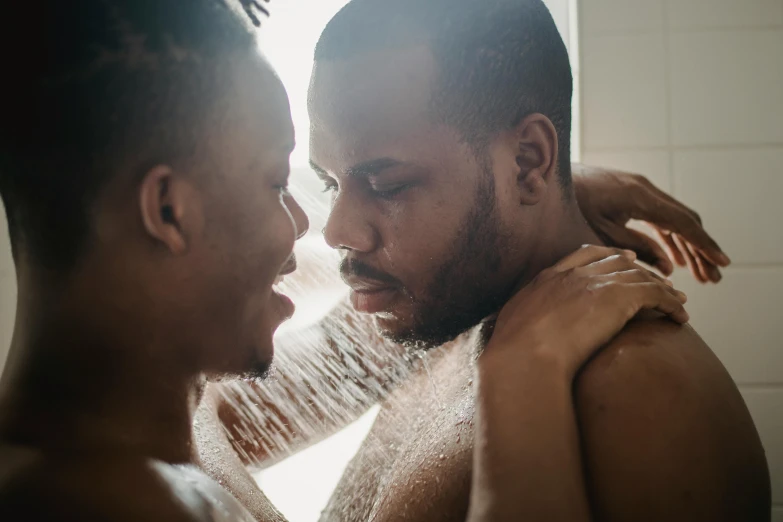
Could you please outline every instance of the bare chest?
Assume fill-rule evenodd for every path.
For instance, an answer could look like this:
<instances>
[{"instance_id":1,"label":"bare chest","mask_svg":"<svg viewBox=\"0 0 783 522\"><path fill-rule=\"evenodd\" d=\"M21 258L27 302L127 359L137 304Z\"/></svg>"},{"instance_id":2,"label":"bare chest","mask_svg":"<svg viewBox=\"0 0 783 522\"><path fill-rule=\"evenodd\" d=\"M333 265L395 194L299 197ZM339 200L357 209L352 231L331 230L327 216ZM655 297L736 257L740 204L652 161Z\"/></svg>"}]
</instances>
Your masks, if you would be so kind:
<instances>
[{"instance_id":1,"label":"bare chest","mask_svg":"<svg viewBox=\"0 0 783 522\"><path fill-rule=\"evenodd\" d=\"M441 521L464 520L467 511L471 476L473 431L473 417L472 370L468 360L458 350L434 360L414 376L386 401L367 439L348 468L322 518L343 522L387 521Z\"/></svg>"}]
</instances>

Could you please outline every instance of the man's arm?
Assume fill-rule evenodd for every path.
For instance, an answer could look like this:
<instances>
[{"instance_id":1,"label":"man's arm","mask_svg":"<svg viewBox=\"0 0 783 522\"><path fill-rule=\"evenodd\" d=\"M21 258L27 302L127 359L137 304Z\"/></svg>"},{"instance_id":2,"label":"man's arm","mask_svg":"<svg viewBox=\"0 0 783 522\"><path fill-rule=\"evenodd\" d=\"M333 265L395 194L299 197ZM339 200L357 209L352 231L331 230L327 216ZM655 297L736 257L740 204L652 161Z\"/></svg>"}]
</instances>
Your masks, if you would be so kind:
<instances>
[{"instance_id":1,"label":"man's arm","mask_svg":"<svg viewBox=\"0 0 783 522\"><path fill-rule=\"evenodd\" d=\"M605 244L635 251L641 260L657 268L667 276L673 271L672 261L683 267L687 265L693 276L700 282L718 282L721 278L719 267L726 267L731 261L704 229L699 215L694 211L656 187L644 176L605 169L573 164L572 170L575 194L582 213L589 224ZM646 234L628 226L630 220L643 221L660 240L660 244Z\"/></svg>"},{"instance_id":2,"label":"man's arm","mask_svg":"<svg viewBox=\"0 0 783 522\"><path fill-rule=\"evenodd\" d=\"M632 323L584 369L576 384L576 403L582 441L584 463L594 520L605 522L621 521L716 522L750 522L770 520L770 485L765 455L751 417L735 385L717 358L689 326L682 327L665 320L639 320Z\"/></svg>"},{"instance_id":3,"label":"man's arm","mask_svg":"<svg viewBox=\"0 0 783 522\"><path fill-rule=\"evenodd\" d=\"M544 271L508 301L498 316L491 338L477 361L476 419L472 487L468 520L476 522L524 521L593 521L583 467L579 432L573 404L572 384L579 370L601 347L606 345L642 309L656 310L683 324L689 318L682 306L684 295L670 287L656 275L635 265L632 253L594 246L580 249Z\"/></svg>"}]
</instances>

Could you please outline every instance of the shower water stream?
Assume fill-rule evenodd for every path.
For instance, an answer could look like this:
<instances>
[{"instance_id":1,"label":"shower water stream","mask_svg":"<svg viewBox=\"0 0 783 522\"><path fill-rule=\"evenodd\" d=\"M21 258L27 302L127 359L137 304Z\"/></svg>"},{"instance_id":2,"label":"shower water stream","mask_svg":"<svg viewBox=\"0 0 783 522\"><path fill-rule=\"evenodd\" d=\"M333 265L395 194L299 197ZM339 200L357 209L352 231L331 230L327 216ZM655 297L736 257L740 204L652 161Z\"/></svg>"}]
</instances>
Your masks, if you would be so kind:
<instances>
[{"instance_id":1,"label":"shower water stream","mask_svg":"<svg viewBox=\"0 0 783 522\"><path fill-rule=\"evenodd\" d=\"M237 421L227 433L235 448L247 461L255 462L260 484L291 522L314 520L345 465L369 430L378 410L368 411L415 371L423 366L430 381L430 388L439 408L443 410L437 385L432 377L427 354L419 351L412 353L379 337L368 317L356 314L346 302L347 290L338 273L339 254L328 247L320 235L313 233L299 241L296 249L298 270L286 278L280 287L297 305L296 315L281 327L276 335L274 364L269 376L263 381L248 382L240 381L223 384L221 394L234 410ZM286 486L275 473L276 468L267 472L263 471L307 446L324 439L360 417L360 421L336 442L327 442L334 450L329 459L338 468L326 471L320 490L311 495L301 489L301 479L294 479ZM312 230L320 230L328 212L326 202L293 183L291 190L310 218ZM289 513L282 506L292 494L291 502L302 503L302 497L317 497L321 505L299 510L308 516ZM310 467L305 476L309 476L323 465L323 458L309 461L297 457L300 466ZM265 477L274 475L277 480L272 488L265 487ZM386 459L382 453L377 455L379 467ZM308 452L317 456L320 450L317 446ZM273 491L280 492L280 501L274 497ZM399 448L389 447L390 454Z\"/></svg>"}]
</instances>

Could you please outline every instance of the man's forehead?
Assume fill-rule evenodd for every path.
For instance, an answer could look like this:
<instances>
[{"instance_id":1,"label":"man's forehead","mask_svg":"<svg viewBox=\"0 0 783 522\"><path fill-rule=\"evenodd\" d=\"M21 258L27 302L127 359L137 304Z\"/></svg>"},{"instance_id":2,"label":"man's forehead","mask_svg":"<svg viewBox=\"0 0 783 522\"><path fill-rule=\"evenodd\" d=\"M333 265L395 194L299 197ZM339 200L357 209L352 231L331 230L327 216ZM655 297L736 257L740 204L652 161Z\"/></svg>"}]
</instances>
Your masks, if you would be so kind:
<instances>
[{"instance_id":1,"label":"man's forehead","mask_svg":"<svg viewBox=\"0 0 783 522\"><path fill-rule=\"evenodd\" d=\"M315 64L310 90L309 107L311 126L311 155L316 162L323 155L335 153L343 155L374 149L381 145L385 148L404 145L417 137L422 137L432 126L428 113L434 77L432 56L426 48L409 49L368 53L350 60L333 61Z\"/></svg>"},{"instance_id":2,"label":"man's forehead","mask_svg":"<svg viewBox=\"0 0 783 522\"><path fill-rule=\"evenodd\" d=\"M211 139L221 154L229 156L242 163L246 161L258 167L274 164L286 159L293 148L295 137L287 94L281 82L271 67L260 56L242 57L243 58L227 68L227 90L221 102L228 110L219 110L218 126Z\"/></svg>"},{"instance_id":3,"label":"man's forehead","mask_svg":"<svg viewBox=\"0 0 783 522\"><path fill-rule=\"evenodd\" d=\"M310 120L330 124L336 121L351 121L364 120L379 116L391 117L401 113L406 116L419 114L426 109L431 98L434 75L434 61L426 47L367 53L348 60L318 62L314 67L309 99Z\"/></svg>"}]
</instances>

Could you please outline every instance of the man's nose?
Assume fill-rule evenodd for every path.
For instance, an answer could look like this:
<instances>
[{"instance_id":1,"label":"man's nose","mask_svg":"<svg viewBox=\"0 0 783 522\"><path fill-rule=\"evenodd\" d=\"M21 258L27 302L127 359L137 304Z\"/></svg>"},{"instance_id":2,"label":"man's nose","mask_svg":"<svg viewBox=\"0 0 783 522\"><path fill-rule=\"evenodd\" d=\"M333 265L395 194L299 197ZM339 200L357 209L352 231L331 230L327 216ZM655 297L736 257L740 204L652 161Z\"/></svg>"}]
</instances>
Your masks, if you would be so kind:
<instances>
[{"instance_id":1,"label":"man's nose","mask_svg":"<svg viewBox=\"0 0 783 522\"><path fill-rule=\"evenodd\" d=\"M297 239L301 239L307 232L309 228L309 220L306 214L291 194L286 194L284 197L284 202L294 220L294 221L296 227Z\"/></svg>"},{"instance_id":2,"label":"man's nose","mask_svg":"<svg viewBox=\"0 0 783 522\"><path fill-rule=\"evenodd\" d=\"M352 250L367 253L371 252L376 248L378 239L376 231L362 214L361 205L349 198L349 193L341 192L334 201L323 232L325 240L330 247L335 249Z\"/></svg>"}]
</instances>

